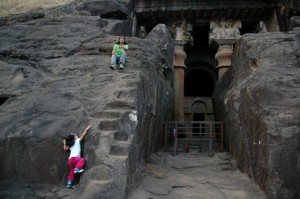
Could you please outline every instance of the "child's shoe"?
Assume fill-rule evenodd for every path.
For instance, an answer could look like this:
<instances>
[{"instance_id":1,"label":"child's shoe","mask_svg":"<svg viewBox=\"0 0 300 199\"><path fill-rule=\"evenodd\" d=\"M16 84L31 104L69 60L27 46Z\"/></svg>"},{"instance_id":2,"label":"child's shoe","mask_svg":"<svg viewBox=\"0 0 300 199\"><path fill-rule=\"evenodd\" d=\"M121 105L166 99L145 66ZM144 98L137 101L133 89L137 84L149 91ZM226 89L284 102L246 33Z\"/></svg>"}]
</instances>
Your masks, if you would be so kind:
<instances>
[{"instance_id":1,"label":"child's shoe","mask_svg":"<svg viewBox=\"0 0 300 199\"><path fill-rule=\"evenodd\" d=\"M72 184L67 184L67 188L74 189L76 187Z\"/></svg>"},{"instance_id":2,"label":"child's shoe","mask_svg":"<svg viewBox=\"0 0 300 199\"><path fill-rule=\"evenodd\" d=\"M115 70L116 69L116 65L115 64L111 64L110 67L111 69Z\"/></svg>"},{"instance_id":3,"label":"child's shoe","mask_svg":"<svg viewBox=\"0 0 300 199\"><path fill-rule=\"evenodd\" d=\"M71 180L68 180L67 184L67 188L74 189L75 187L72 182Z\"/></svg>"},{"instance_id":4,"label":"child's shoe","mask_svg":"<svg viewBox=\"0 0 300 199\"><path fill-rule=\"evenodd\" d=\"M123 63L122 64L121 62L119 67L121 71L124 67Z\"/></svg>"},{"instance_id":5,"label":"child's shoe","mask_svg":"<svg viewBox=\"0 0 300 199\"><path fill-rule=\"evenodd\" d=\"M80 173L84 172L84 169L75 168L74 171L75 175L76 173Z\"/></svg>"}]
</instances>

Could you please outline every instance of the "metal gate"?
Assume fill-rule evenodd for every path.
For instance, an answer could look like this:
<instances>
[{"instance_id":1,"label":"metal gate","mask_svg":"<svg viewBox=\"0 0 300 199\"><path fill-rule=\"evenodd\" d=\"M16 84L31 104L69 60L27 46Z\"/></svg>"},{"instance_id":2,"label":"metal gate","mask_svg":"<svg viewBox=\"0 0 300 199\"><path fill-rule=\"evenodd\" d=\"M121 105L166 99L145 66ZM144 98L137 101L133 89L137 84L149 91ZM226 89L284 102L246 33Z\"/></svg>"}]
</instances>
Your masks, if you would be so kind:
<instances>
[{"instance_id":1,"label":"metal gate","mask_svg":"<svg viewBox=\"0 0 300 199\"><path fill-rule=\"evenodd\" d=\"M199 152L208 152L211 157L214 151L223 151L224 147L224 126L223 122L205 121L190 121L192 122L184 121L169 121L165 123L165 150L169 150L171 146L174 155L176 155L179 149L183 149L184 152L189 152L191 148L199 150Z\"/></svg>"}]
</instances>

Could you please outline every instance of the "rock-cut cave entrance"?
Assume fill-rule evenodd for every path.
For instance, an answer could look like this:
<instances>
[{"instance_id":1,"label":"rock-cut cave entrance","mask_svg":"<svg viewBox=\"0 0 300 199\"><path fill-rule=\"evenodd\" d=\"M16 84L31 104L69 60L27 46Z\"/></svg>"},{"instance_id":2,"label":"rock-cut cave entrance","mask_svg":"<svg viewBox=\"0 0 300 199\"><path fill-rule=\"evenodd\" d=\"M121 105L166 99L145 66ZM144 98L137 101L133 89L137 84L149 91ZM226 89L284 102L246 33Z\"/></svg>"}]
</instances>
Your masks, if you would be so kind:
<instances>
[{"instance_id":1,"label":"rock-cut cave entrance","mask_svg":"<svg viewBox=\"0 0 300 199\"><path fill-rule=\"evenodd\" d=\"M209 134L212 128L209 123L204 122L211 122L215 121L214 107L212 97L214 90L216 81L218 80L218 72L216 69L217 62L215 56L217 49L208 45L209 31L210 29L209 22L205 23L197 24L193 24L193 45L185 44L184 50L187 56L185 62L186 66L184 80L184 120L187 121L192 122L192 130L189 135L190 143L189 149L192 149L194 144L197 148L200 146L209 148L207 140L209 139ZM193 143L194 140L198 140L197 143Z\"/></svg>"},{"instance_id":2,"label":"rock-cut cave entrance","mask_svg":"<svg viewBox=\"0 0 300 199\"><path fill-rule=\"evenodd\" d=\"M187 57L185 63L187 67L185 71L184 86L184 117L186 121L214 121L214 110L212 101L212 97L215 85L215 83L218 79L217 74L215 67L217 63L214 56L215 56L216 50L208 45L209 43L208 39L209 31L209 23L198 24L194 25L193 31L193 35L194 39L193 45L189 45L185 46L185 50Z\"/></svg>"},{"instance_id":3,"label":"rock-cut cave entrance","mask_svg":"<svg viewBox=\"0 0 300 199\"><path fill-rule=\"evenodd\" d=\"M165 24L174 40L174 48L177 52L174 61L175 74L174 83L174 119L179 126L174 129L174 124L169 123L170 134L185 133L186 137L190 136L191 123L193 124L192 137L197 134L198 139L204 140L207 132L223 132L217 135L221 137L226 134L223 129L223 124L219 115L215 117L219 112L214 106L212 97L217 80L223 76L231 64L227 59L227 55L233 52L235 43L241 35L248 33L267 32L277 30L277 25L274 7L262 6L256 2L238 6L233 2L214 4L214 10L208 9L212 5L208 2L196 3L192 2L179 3L175 1L172 4L167 1L135 1L135 13L133 16L133 25L132 32L134 36L138 36L142 38L159 23ZM222 127L216 127L217 124ZM218 117L218 121L214 120ZM179 124L183 121L184 124Z\"/></svg>"}]
</instances>

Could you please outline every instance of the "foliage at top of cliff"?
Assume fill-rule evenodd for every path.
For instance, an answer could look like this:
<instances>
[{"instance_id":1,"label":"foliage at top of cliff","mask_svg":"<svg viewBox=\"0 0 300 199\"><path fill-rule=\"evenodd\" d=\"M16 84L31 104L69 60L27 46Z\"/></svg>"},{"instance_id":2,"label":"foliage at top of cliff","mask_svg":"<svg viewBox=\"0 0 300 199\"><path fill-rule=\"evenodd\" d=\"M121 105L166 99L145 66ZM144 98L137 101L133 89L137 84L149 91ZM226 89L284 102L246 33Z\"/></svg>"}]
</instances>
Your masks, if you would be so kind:
<instances>
[{"instance_id":1,"label":"foliage at top of cliff","mask_svg":"<svg viewBox=\"0 0 300 199\"><path fill-rule=\"evenodd\" d=\"M17 14L29 12L34 10L45 9L53 7L60 6L72 3L76 1L77 0L25 0L27 1L21 0L3 0L1 1L0 2L0 17L3 17L12 14Z\"/></svg>"}]
</instances>

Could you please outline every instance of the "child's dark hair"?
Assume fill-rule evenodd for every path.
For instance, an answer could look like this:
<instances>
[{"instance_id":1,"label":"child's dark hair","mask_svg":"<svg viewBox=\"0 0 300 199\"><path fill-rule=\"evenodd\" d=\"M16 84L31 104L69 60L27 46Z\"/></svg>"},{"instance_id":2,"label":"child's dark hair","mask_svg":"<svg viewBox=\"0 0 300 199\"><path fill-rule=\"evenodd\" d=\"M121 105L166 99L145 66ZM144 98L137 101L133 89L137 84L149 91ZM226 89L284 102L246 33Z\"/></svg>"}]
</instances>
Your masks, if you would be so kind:
<instances>
[{"instance_id":1,"label":"child's dark hair","mask_svg":"<svg viewBox=\"0 0 300 199\"><path fill-rule=\"evenodd\" d=\"M128 44L127 43L125 39L125 36L120 36L117 41L116 44L120 44L120 38L123 37L124 39L124 44Z\"/></svg>"},{"instance_id":2,"label":"child's dark hair","mask_svg":"<svg viewBox=\"0 0 300 199\"><path fill-rule=\"evenodd\" d=\"M74 134L70 134L66 139L65 137L66 143L66 144L68 147L72 147L74 144L74 138L75 138Z\"/></svg>"}]
</instances>

